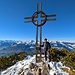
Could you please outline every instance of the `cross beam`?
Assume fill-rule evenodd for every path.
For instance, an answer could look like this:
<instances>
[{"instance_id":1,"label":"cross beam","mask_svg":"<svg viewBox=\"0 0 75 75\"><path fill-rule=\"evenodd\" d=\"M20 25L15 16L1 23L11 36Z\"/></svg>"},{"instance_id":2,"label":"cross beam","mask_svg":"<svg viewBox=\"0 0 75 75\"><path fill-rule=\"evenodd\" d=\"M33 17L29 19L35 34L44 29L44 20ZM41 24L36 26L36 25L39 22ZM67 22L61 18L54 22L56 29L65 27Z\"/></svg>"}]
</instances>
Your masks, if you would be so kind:
<instances>
[{"instance_id":1,"label":"cross beam","mask_svg":"<svg viewBox=\"0 0 75 75\"><path fill-rule=\"evenodd\" d=\"M32 22L36 27L36 63L38 60L37 61L38 55L37 57L38 53L37 55L38 51L39 48L40 53L40 62L41 60L41 48L42 47L38 48L38 29L40 26L40 46L42 43L42 26L48 21L52 21L57 19L53 17L57 16L55 15L57 14L52 14L46 15L42 10L42 3L40 3L40 10L38 10L38 2L36 5L36 11L33 15L29 17L25 17L24 20L25 18L25 23L28 23ZM38 17L39 14L41 19L39 24L38 20L40 19L36 20ZM43 20L42 21L42 19L43 19Z\"/></svg>"}]
</instances>

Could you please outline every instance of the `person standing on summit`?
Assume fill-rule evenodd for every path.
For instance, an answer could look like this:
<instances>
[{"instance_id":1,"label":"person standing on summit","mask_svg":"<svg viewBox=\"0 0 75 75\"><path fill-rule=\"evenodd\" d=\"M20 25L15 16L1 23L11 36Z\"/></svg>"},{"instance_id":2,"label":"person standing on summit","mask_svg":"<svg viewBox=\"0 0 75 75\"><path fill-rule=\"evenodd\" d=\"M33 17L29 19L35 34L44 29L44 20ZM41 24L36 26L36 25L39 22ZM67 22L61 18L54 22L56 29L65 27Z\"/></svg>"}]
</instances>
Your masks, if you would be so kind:
<instances>
[{"instance_id":1,"label":"person standing on summit","mask_svg":"<svg viewBox=\"0 0 75 75\"><path fill-rule=\"evenodd\" d=\"M45 59L46 62L47 60L47 53L48 51L49 63L51 61L50 52L51 45L50 44L47 40L47 38L45 38L43 43L44 44L40 46L43 47L44 47Z\"/></svg>"}]
</instances>

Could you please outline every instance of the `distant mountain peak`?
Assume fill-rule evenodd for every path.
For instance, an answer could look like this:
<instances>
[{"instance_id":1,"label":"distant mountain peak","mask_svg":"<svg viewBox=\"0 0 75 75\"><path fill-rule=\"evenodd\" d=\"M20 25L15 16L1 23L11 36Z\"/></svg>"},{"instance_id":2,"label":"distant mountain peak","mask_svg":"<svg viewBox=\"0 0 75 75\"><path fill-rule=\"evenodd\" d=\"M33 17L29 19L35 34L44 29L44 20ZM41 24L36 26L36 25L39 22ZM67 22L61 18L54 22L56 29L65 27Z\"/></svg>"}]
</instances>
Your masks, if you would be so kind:
<instances>
[{"instance_id":1,"label":"distant mountain peak","mask_svg":"<svg viewBox=\"0 0 75 75\"><path fill-rule=\"evenodd\" d=\"M28 40L22 41L18 41L10 40L6 40L2 41L4 40L0 40L0 57L5 55L8 56L11 54L22 52L24 52L30 54L34 53L35 51L36 46L35 48L36 45L36 41L34 40L30 40L26 41ZM52 48L57 48L61 50L63 48L64 48L69 51L75 51L75 43L69 42L58 41L54 41L48 40L50 43Z\"/></svg>"}]
</instances>

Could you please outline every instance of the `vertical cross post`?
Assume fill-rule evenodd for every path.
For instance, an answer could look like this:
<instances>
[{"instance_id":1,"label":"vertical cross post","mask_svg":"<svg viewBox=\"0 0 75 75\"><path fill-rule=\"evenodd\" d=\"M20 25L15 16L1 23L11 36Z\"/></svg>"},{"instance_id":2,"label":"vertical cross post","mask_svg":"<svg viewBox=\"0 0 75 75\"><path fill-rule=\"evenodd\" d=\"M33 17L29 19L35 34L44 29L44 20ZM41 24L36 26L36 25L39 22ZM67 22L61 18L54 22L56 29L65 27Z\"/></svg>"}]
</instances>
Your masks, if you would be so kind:
<instances>
[{"instance_id":1,"label":"vertical cross post","mask_svg":"<svg viewBox=\"0 0 75 75\"><path fill-rule=\"evenodd\" d=\"M40 26L40 62L41 60L41 53L42 55L41 50L42 38L42 26ZM42 11L42 3L40 3L40 11ZM42 24L42 21L40 21L40 24ZM42 16L42 14L39 15Z\"/></svg>"},{"instance_id":2,"label":"vertical cross post","mask_svg":"<svg viewBox=\"0 0 75 75\"><path fill-rule=\"evenodd\" d=\"M36 27L36 61L37 63L37 59L38 47L38 21L36 21L37 26ZM36 12L38 12L38 2L36 5ZM36 16L38 16L37 14Z\"/></svg>"}]
</instances>

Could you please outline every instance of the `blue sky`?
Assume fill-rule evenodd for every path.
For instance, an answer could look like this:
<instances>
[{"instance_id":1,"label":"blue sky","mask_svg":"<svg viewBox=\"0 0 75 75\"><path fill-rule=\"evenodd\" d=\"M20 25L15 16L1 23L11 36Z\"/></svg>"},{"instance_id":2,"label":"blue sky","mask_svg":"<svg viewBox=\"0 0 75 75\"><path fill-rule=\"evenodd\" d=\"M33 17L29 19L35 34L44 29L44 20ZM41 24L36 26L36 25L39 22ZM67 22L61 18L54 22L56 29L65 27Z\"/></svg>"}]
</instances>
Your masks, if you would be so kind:
<instances>
[{"instance_id":1,"label":"blue sky","mask_svg":"<svg viewBox=\"0 0 75 75\"><path fill-rule=\"evenodd\" d=\"M43 38L47 37L48 39L53 40L64 40L75 41L75 0L0 0L0 40L31 40L31 39L35 40L35 32L36 34L35 30L36 32L35 26L31 23L24 23L24 17L31 16L32 16L32 15L36 10L36 3L39 3L39 5L41 1L43 5L42 4L43 11L47 14L51 14L56 13L57 16L56 17L57 20L55 21L47 22L43 27Z\"/></svg>"}]
</instances>

